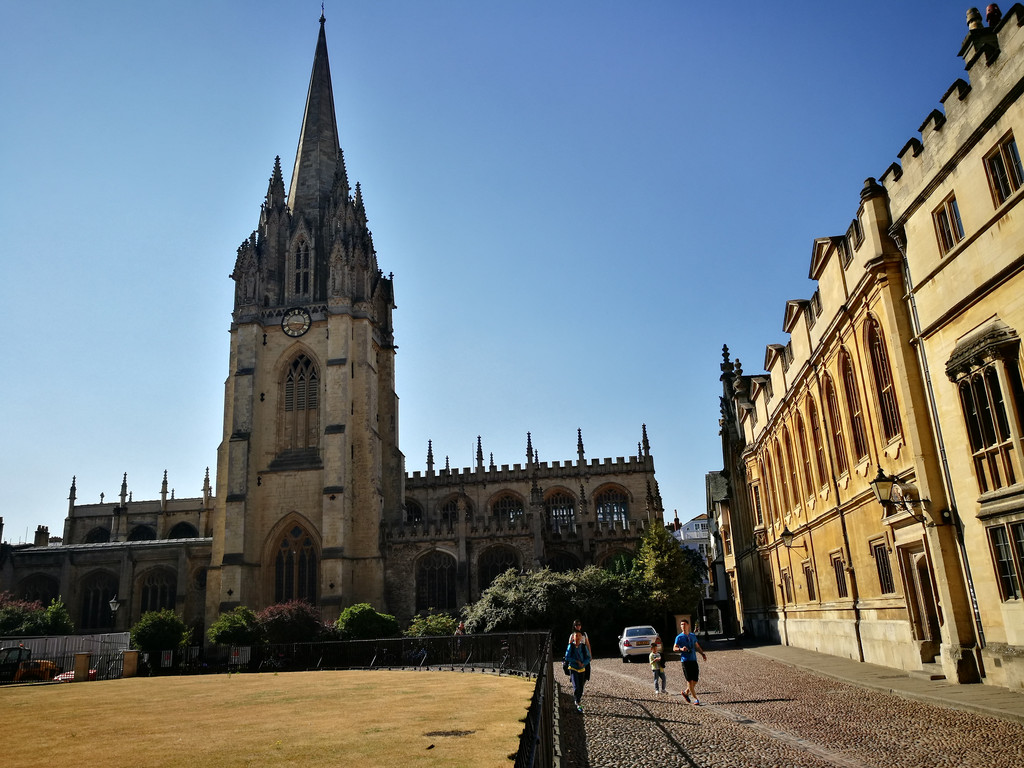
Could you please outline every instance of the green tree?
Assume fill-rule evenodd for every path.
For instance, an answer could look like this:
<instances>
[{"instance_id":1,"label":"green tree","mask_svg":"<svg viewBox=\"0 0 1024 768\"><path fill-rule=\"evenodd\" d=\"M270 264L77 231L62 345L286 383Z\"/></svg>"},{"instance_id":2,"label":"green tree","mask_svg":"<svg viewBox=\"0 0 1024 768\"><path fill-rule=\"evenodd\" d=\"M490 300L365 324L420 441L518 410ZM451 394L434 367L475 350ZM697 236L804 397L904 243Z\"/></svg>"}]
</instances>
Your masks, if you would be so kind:
<instances>
[{"instance_id":1,"label":"green tree","mask_svg":"<svg viewBox=\"0 0 1024 768\"><path fill-rule=\"evenodd\" d=\"M345 608L335 623L339 638L343 640L355 640L384 638L397 636L399 632L398 622L393 615L380 613L367 603L360 603Z\"/></svg>"},{"instance_id":2,"label":"green tree","mask_svg":"<svg viewBox=\"0 0 1024 768\"><path fill-rule=\"evenodd\" d=\"M300 642L309 642L322 638L324 631L321 616L318 609L304 601L292 601L269 606L256 614L265 639L268 643L274 644Z\"/></svg>"},{"instance_id":3,"label":"green tree","mask_svg":"<svg viewBox=\"0 0 1024 768\"><path fill-rule=\"evenodd\" d=\"M590 565L584 569L558 573L545 569L521 574L512 570L500 575L475 603L464 610L467 627L473 633L504 631L551 630L556 653L560 653L570 633L573 619L581 619L595 652L611 652L623 627L631 624L650 623L660 620L664 611L651 599L647 585L635 573L618 574Z\"/></svg>"},{"instance_id":4,"label":"green tree","mask_svg":"<svg viewBox=\"0 0 1024 768\"><path fill-rule=\"evenodd\" d=\"M11 636L39 636L73 634L74 626L66 607L59 598L52 600L49 606L44 607L41 602L15 599L12 593L4 592L0 594L0 635Z\"/></svg>"},{"instance_id":5,"label":"green tree","mask_svg":"<svg viewBox=\"0 0 1024 768\"><path fill-rule=\"evenodd\" d=\"M222 614L211 625L207 632L208 639L213 643L223 645L250 646L258 644L262 638L262 630L255 612L245 606L238 606L230 611Z\"/></svg>"},{"instance_id":6,"label":"green tree","mask_svg":"<svg viewBox=\"0 0 1024 768\"><path fill-rule=\"evenodd\" d=\"M706 569L700 554L682 547L666 528L659 525L648 528L637 551L632 570L649 588L652 601L668 612L683 612L693 610L700 598L702 582Z\"/></svg>"},{"instance_id":7,"label":"green tree","mask_svg":"<svg viewBox=\"0 0 1024 768\"><path fill-rule=\"evenodd\" d=\"M152 653L167 650L174 650L188 645L191 640L191 631L180 617L171 608L144 613L130 631L132 644L135 648L148 653Z\"/></svg>"},{"instance_id":8,"label":"green tree","mask_svg":"<svg viewBox=\"0 0 1024 768\"><path fill-rule=\"evenodd\" d=\"M403 634L409 637L434 636L453 635L458 625L458 621L447 613L430 610L428 612L417 614Z\"/></svg>"}]
</instances>

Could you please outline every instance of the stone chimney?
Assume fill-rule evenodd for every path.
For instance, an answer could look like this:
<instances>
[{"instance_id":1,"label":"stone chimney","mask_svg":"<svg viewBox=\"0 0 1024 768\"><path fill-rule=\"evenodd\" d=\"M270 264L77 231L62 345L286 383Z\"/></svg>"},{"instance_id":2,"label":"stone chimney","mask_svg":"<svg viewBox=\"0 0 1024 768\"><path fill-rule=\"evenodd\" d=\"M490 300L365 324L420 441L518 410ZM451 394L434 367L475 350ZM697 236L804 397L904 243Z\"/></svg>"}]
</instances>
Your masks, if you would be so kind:
<instances>
[{"instance_id":1,"label":"stone chimney","mask_svg":"<svg viewBox=\"0 0 1024 768\"><path fill-rule=\"evenodd\" d=\"M33 545L39 547L44 547L48 546L49 540L49 531L47 526L39 525L35 532Z\"/></svg>"}]
</instances>

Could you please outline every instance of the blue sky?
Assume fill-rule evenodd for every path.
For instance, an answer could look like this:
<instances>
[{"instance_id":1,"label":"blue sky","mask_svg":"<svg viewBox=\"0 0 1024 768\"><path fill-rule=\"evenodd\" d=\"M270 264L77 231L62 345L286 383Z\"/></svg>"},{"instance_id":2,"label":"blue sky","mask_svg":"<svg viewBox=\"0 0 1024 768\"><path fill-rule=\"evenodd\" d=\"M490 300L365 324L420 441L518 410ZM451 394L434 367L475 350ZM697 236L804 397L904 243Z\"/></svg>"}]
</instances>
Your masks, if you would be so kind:
<instances>
[{"instance_id":1,"label":"blue sky","mask_svg":"<svg viewBox=\"0 0 1024 768\"><path fill-rule=\"evenodd\" d=\"M749 373L762 370L766 344L783 342L784 301L812 295L807 273L813 238L846 232L865 177L880 176L964 68L956 53L966 33L966 4L949 0L864 1L856 3L516 2L379 0L327 4L327 32L339 128L351 181L361 181L380 266L395 275L400 442L409 471L424 469L428 438L439 464L472 465L477 434L498 465L524 461L527 430L542 460L575 459L578 426L590 459L633 455L646 422L667 517L691 518L704 510L704 474L722 466L718 433L721 347L727 343ZM4 269L0 298L7 315L0 394L0 508L6 541L21 541L41 523L60 536L73 474L81 503L116 495L124 472L135 499L156 498L165 469L178 497L198 495L221 438L235 248L255 227L276 154L290 178L318 27L319 2L9 2L0 3L0 252Z\"/></svg>"}]
</instances>

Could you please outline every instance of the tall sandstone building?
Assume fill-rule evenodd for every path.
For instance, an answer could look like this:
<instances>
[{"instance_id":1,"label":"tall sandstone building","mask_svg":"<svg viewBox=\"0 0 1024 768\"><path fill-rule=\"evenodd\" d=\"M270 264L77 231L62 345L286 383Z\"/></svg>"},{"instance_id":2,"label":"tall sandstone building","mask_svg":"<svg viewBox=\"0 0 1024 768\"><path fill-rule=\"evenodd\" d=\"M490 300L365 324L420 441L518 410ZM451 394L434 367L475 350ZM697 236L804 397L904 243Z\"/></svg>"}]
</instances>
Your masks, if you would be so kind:
<instances>
[{"instance_id":1,"label":"tall sandstone building","mask_svg":"<svg viewBox=\"0 0 1024 768\"><path fill-rule=\"evenodd\" d=\"M749 375L726 349L721 367L723 467L708 502L715 522L720 595L743 631L789 644L954 680L1024 688L1024 389L1021 384L1021 332L1024 328L1024 171L1016 137L1024 133L1024 6L1016 4L1004 15L992 4L984 21L978 9L968 11L968 31L960 50L967 76L955 81L885 172L863 184L856 214L845 233L813 240L809 276L818 286L810 299L786 302L782 327L789 340L767 346L763 374Z\"/></svg>"},{"instance_id":2,"label":"tall sandstone building","mask_svg":"<svg viewBox=\"0 0 1024 768\"><path fill-rule=\"evenodd\" d=\"M590 564L607 565L634 549L648 524L662 524L662 508L646 426L640 427L634 456L588 460L579 429L575 459L541 463L529 432L524 437L525 461L511 465L486 461L479 436L475 467L435 467L433 445L426 446L426 470L407 475L399 446L398 398L395 391L394 280L379 268L359 184L350 185L339 140L323 16L321 20L294 168L286 189L279 157L275 162L256 228L239 246L232 275L235 285L222 441L217 453L215 489L207 472L198 498L176 498L165 474L159 500L134 500L125 475L117 499L80 504L73 479L63 535L52 540L42 525L32 545L0 545L0 589L43 602L61 595L81 632L127 629L146 611L171 607L200 630L234 606L262 607L299 598L317 606L329 622L346 606L364 601L405 619L428 609L455 611L478 597L500 572L546 567L564 571ZM123 605L114 615L108 605L115 594Z\"/></svg>"}]
</instances>

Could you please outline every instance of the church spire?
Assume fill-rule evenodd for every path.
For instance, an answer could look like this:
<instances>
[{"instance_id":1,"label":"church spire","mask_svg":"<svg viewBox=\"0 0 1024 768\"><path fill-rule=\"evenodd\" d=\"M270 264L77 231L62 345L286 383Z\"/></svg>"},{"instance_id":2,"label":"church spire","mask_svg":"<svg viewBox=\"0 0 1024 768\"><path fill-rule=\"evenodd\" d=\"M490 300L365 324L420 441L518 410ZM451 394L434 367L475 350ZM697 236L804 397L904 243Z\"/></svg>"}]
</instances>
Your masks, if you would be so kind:
<instances>
[{"instance_id":1,"label":"church spire","mask_svg":"<svg viewBox=\"0 0 1024 768\"><path fill-rule=\"evenodd\" d=\"M328 57L325 28L325 17L321 15L319 32L293 173L289 190L288 204L294 215L302 211L318 212L330 194L339 162L340 146Z\"/></svg>"}]
</instances>

